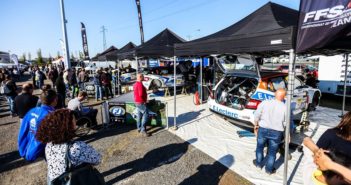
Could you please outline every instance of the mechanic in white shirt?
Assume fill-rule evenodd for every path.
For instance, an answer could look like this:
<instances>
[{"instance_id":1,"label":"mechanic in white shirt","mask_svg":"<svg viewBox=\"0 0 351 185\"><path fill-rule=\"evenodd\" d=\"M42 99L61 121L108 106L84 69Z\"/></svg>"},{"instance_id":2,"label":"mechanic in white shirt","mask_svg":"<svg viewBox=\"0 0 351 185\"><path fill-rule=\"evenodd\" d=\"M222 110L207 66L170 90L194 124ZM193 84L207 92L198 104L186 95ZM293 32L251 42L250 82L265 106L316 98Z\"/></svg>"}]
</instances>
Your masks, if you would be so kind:
<instances>
[{"instance_id":1,"label":"mechanic in white shirt","mask_svg":"<svg viewBox=\"0 0 351 185\"><path fill-rule=\"evenodd\" d=\"M86 92L82 91L80 91L77 97L69 101L68 104L67 108L76 112L77 114L78 112L78 117L85 116L83 117L88 117L92 121L92 125L90 126L96 126L97 124L96 115L97 117L97 110L89 107L83 107L82 103L81 102L85 100L88 96Z\"/></svg>"},{"instance_id":2,"label":"mechanic in white shirt","mask_svg":"<svg viewBox=\"0 0 351 185\"><path fill-rule=\"evenodd\" d=\"M275 170L274 165L276 158L276 154L283 137L286 121L285 114L286 116L286 107L283 101L284 101L286 94L285 89L278 89L275 93L275 99L267 100L264 101L260 104L255 112L255 129L259 128L258 129L257 140L256 154L256 158L253 162L254 165L259 168L263 168L265 166L266 173L271 174L275 173L276 169ZM268 144L267 161L264 163L263 149L266 144Z\"/></svg>"}]
</instances>

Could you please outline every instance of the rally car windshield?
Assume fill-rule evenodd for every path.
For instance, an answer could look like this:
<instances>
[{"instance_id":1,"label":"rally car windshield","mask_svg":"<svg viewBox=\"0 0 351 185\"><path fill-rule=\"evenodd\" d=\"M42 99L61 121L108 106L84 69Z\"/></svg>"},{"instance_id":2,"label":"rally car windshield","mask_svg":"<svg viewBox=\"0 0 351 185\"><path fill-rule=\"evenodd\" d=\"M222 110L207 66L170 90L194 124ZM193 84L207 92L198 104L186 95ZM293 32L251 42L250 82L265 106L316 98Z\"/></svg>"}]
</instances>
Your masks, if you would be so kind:
<instances>
[{"instance_id":1,"label":"rally car windshield","mask_svg":"<svg viewBox=\"0 0 351 185\"><path fill-rule=\"evenodd\" d=\"M219 58L218 59L219 63L225 71L246 70L244 71L256 71L255 62L251 58L247 57L234 56L230 55L226 55Z\"/></svg>"}]
</instances>

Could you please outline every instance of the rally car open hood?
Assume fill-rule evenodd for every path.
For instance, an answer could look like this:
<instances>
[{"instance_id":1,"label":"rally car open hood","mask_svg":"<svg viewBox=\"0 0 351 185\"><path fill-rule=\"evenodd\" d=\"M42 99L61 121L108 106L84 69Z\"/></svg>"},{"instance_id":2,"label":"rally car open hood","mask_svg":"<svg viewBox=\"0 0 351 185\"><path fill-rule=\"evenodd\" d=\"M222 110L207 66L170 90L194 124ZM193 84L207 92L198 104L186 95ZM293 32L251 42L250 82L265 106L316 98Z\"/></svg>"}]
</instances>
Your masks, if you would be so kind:
<instances>
[{"instance_id":1,"label":"rally car open hood","mask_svg":"<svg viewBox=\"0 0 351 185\"><path fill-rule=\"evenodd\" d=\"M253 78L260 78L259 68L257 63L255 59L250 55L216 55L218 56L214 56L216 65L221 72L228 76L237 76Z\"/></svg>"}]
</instances>

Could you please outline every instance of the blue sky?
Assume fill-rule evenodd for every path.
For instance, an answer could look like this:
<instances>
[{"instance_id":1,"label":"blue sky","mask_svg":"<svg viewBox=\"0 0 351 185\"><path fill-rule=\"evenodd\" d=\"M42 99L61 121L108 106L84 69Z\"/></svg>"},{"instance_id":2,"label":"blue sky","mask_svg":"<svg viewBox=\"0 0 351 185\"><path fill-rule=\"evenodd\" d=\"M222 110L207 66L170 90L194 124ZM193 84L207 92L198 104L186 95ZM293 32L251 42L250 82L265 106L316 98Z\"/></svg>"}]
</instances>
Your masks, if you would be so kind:
<instances>
[{"instance_id":1,"label":"blue sky","mask_svg":"<svg viewBox=\"0 0 351 185\"><path fill-rule=\"evenodd\" d=\"M141 2L144 25L145 42L164 29L169 28L177 34L187 40L202 37L220 30L236 22L263 5L269 0L161 0L140 0ZM44 57L53 56L54 58L59 50L62 54L60 42L62 38L60 7L59 0L1 0L0 5L0 12L1 24L0 35L0 51L10 51L19 55L30 52L34 59L36 56L36 52L40 47ZM82 50L82 45L80 29L80 22L85 23L87 33L90 57L103 50L101 27L104 25L107 29L106 35L107 47L113 45L119 48L123 46L130 41L140 45L140 37L135 0L65 0L66 19L68 20L67 28L70 51L75 55ZM273 0L273 2L298 10L299 0Z\"/></svg>"}]
</instances>

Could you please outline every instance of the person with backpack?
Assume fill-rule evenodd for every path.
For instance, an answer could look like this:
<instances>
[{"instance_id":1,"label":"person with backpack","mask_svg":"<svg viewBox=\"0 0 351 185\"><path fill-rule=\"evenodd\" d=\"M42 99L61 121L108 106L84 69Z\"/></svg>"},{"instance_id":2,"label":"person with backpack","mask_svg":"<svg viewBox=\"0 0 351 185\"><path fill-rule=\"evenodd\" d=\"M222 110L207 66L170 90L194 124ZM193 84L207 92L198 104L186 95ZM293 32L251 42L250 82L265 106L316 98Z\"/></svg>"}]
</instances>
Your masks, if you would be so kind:
<instances>
[{"instance_id":1,"label":"person with backpack","mask_svg":"<svg viewBox=\"0 0 351 185\"><path fill-rule=\"evenodd\" d=\"M5 81L2 82L2 88L3 94L5 94L7 101L8 101L11 114L12 117L16 116L15 115L14 105L14 101L17 95L17 87L16 83L12 80L12 76L10 75L6 75L5 77Z\"/></svg>"},{"instance_id":2,"label":"person with backpack","mask_svg":"<svg viewBox=\"0 0 351 185\"><path fill-rule=\"evenodd\" d=\"M85 173L82 171L86 170L93 169L92 165L98 165L101 161L101 155L91 146L82 141L74 141L75 136L76 124L74 113L75 112L68 109L60 109L51 113L44 118L36 133L36 140L37 140L45 145L45 156L47 163L47 181L49 185L54 184L70 184L62 181L69 181L73 184L105 184L104 180L101 174L96 170L92 173Z\"/></svg>"},{"instance_id":3,"label":"person with backpack","mask_svg":"<svg viewBox=\"0 0 351 185\"><path fill-rule=\"evenodd\" d=\"M42 105L40 107L36 107L32 109L27 113L23 119L19 130L18 139L18 150L21 157L28 161L33 161L40 157L44 157L44 152L45 144L42 143L35 138L35 135L42 121L49 113L55 111L54 107L56 106L57 102L57 93L53 90L49 90L43 92L40 97Z\"/></svg>"}]
</instances>

